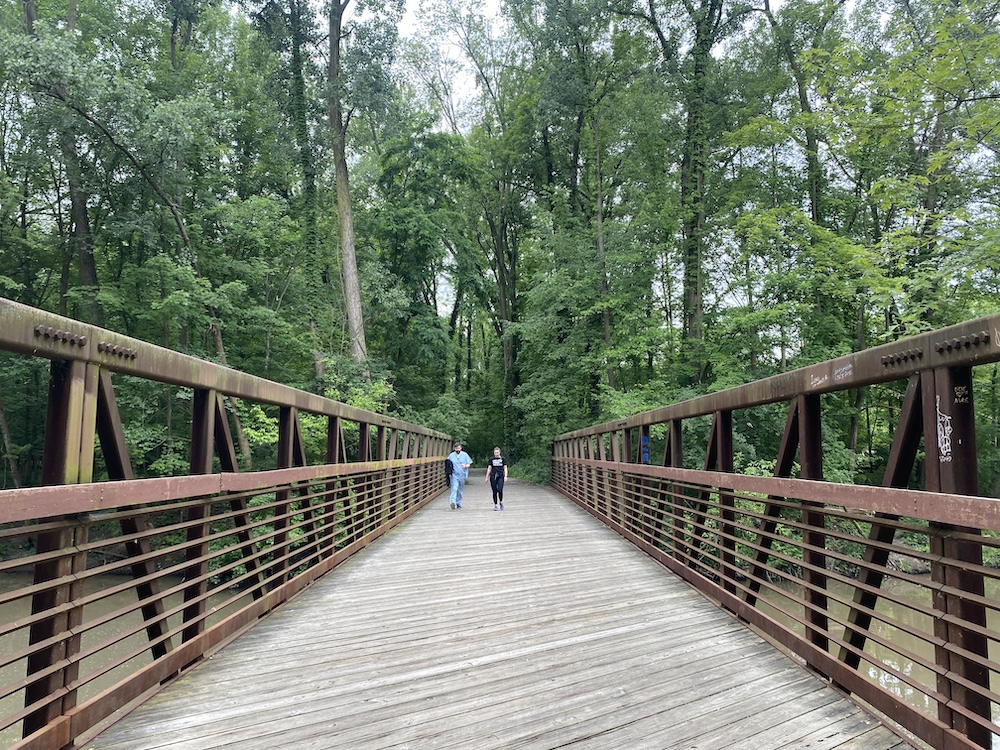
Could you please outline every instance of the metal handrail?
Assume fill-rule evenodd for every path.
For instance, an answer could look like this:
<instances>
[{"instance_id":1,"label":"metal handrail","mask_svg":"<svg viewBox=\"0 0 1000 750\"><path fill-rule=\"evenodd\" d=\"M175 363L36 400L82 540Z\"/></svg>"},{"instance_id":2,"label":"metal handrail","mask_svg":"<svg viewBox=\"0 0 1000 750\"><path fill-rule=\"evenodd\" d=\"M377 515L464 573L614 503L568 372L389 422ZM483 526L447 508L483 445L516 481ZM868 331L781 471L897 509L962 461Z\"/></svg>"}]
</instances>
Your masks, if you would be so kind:
<instances>
[{"instance_id":1,"label":"metal handrail","mask_svg":"<svg viewBox=\"0 0 1000 750\"><path fill-rule=\"evenodd\" d=\"M441 461L451 444L447 435L0 298L0 350L51 360L42 472L43 486L0 491L0 540L8 552L2 566L4 589L0 599L10 616L0 624L0 747L55 750L84 742L97 728L194 666L258 620L437 496L443 487ZM186 476L134 479L112 375L124 374L192 391L190 470ZM239 473L226 397L278 408L278 466L262 471ZM327 418L326 451L321 461L310 466L300 420L303 413ZM93 482L97 443L106 462L107 481ZM355 424L357 445L347 450L345 422ZM212 473L216 460L223 473Z\"/></svg>"},{"instance_id":2,"label":"metal handrail","mask_svg":"<svg viewBox=\"0 0 1000 750\"><path fill-rule=\"evenodd\" d=\"M1000 663L990 656L1000 647L1000 572L989 562L1000 554L1000 500L979 496L972 367L1000 360L1000 316L994 315L835 359L738 387L560 435L553 446L552 484L568 497L880 715L936 748L989 748L1000 730L992 715L1000 697L990 686L1000 675ZM899 415L881 487L823 481L822 395L896 380L907 383L893 409ZM741 411L784 402L789 410L775 460L774 478L736 473L732 425ZM702 468L684 467L685 419L713 416ZM909 488L919 461L923 489Z\"/></svg>"}]
</instances>

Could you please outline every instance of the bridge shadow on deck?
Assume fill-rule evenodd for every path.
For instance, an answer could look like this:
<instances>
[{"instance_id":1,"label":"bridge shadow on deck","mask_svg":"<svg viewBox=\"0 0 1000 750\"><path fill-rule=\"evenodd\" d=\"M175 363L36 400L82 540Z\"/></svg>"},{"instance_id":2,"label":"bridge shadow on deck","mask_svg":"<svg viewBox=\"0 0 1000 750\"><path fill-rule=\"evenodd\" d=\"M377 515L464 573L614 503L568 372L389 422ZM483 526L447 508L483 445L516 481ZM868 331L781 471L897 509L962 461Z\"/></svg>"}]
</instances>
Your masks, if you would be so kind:
<instances>
[{"instance_id":1,"label":"bridge shadow on deck","mask_svg":"<svg viewBox=\"0 0 1000 750\"><path fill-rule=\"evenodd\" d=\"M908 748L897 736L553 490L510 479L504 512L494 512L483 473L472 473L462 511L450 510L446 493L371 547L361 552L222 651L84 746L93 750L335 748L673 748L678 750Z\"/></svg>"}]
</instances>

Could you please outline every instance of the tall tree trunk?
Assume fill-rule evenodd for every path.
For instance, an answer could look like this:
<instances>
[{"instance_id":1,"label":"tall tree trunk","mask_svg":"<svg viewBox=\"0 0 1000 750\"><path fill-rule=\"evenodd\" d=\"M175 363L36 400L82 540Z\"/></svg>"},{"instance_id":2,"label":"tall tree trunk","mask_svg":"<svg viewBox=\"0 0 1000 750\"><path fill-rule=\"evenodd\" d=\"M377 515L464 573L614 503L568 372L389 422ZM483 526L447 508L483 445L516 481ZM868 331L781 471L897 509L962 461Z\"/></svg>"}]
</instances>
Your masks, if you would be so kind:
<instances>
[{"instance_id":1,"label":"tall tree trunk","mask_svg":"<svg viewBox=\"0 0 1000 750\"><path fill-rule=\"evenodd\" d=\"M23 0L23 6L25 25L25 29L28 35L34 37L35 35L35 24L37 21L37 7L34 2L34 0Z\"/></svg>"},{"instance_id":2,"label":"tall tree trunk","mask_svg":"<svg viewBox=\"0 0 1000 750\"><path fill-rule=\"evenodd\" d=\"M471 375L473 367L472 358L473 339L472 334L472 328L473 324L471 318L466 321L465 333L466 345L466 367L465 390L468 395L471 391Z\"/></svg>"},{"instance_id":3,"label":"tall tree trunk","mask_svg":"<svg viewBox=\"0 0 1000 750\"><path fill-rule=\"evenodd\" d=\"M709 149L706 116L710 67L712 62L712 50L719 34L725 0L702 0L700 4L685 2L694 32L694 42L688 55L691 71L685 83L686 124L682 155L680 183L682 290L682 334L687 370L682 379L688 383L701 382L706 372L707 366L703 347L704 329L703 267L705 218L706 214L705 178ZM649 12L638 14L656 34L665 60L675 55L669 35L665 34L650 3Z\"/></svg>"},{"instance_id":4,"label":"tall tree trunk","mask_svg":"<svg viewBox=\"0 0 1000 750\"><path fill-rule=\"evenodd\" d=\"M75 137L72 132L72 125L67 122L60 133L59 138L61 152L66 170L70 202L70 242L77 260L80 285L83 289L83 301L78 316L85 321L97 325L101 325L101 313L96 299L99 289L97 270L93 249L93 241L87 205L87 198L82 183L81 159Z\"/></svg>"},{"instance_id":5,"label":"tall tree trunk","mask_svg":"<svg viewBox=\"0 0 1000 750\"><path fill-rule=\"evenodd\" d=\"M718 22L722 9L722 0L710 0L704 6L692 9L695 28L695 42L691 51L692 73L688 82L686 131L682 161L680 194L683 232L682 241L683 287L683 328L685 343L690 349L688 382L700 382L705 374L704 350L702 344L704 337L703 260L704 251L705 201L705 176L708 154L708 138L706 122L707 94L709 70Z\"/></svg>"},{"instance_id":6,"label":"tall tree trunk","mask_svg":"<svg viewBox=\"0 0 1000 750\"><path fill-rule=\"evenodd\" d=\"M819 155L819 135L812 116L811 104L808 93L809 83L808 77L785 29L780 26L771 9L769 0L764 1L764 11L781 50L787 61L796 85L797 96L801 112L805 115L803 128L806 142L806 168L811 220L817 225L822 225L823 218L822 205L823 184L822 171ZM810 48L815 49L819 47L827 27L835 14L843 4L843 0L824 5L823 13L818 17Z\"/></svg>"},{"instance_id":7,"label":"tall tree trunk","mask_svg":"<svg viewBox=\"0 0 1000 750\"><path fill-rule=\"evenodd\" d=\"M313 349L314 375L318 384L322 383L325 377L325 360L322 352L320 348L314 345ZM314 342L319 340L319 336L315 319L310 320L310 331Z\"/></svg>"},{"instance_id":8,"label":"tall tree trunk","mask_svg":"<svg viewBox=\"0 0 1000 750\"><path fill-rule=\"evenodd\" d=\"M464 296L464 285L462 277L459 277L455 291L454 303L450 315L448 332L450 341L461 343L459 328L460 313L462 301ZM453 378L454 390L456 393L460 390L462 360L460 346L459 351L455 353L454 362Z\"/></svg>"},{"instance_id":9,"label":"tall tree trunk","mask_svg":"<svg viewBox=\"0 0 1000 750\"><path fill-rule=\"evenodd\" d=\"M497 277L498 287L496 328L502 342L504 362L504 404L511 404L520 381L517 370L518 340L513 324L518 322L517 283L517 251L511 243L516 243L516 239L512 238L507 214L509 199L508 186L501 186L498 201L499 208L495 214L489 212L489 201L483 200L484 212L490 229L494 255L494 268ZM509 434L504 436L507 445L512 445L516 435L515 419L505 420Z\"/></svg>"},{"instance_id":10,"label":"tall tree trunk","mask_svg":"<svg viewBox=\"0 0 1000 750\"><path fill-rule=\"evenodd\" d=\"M595 211L596 239L602 301L602 320L605 350L606 374L609 388L616 389L614 366L608 357L612 342L609 298L610 294L607 270L604 226L602 177L600 156L601 150L598 125L595 121L592 126L595 151Z\"/></svg>"},{"instance_id":11,"label":"tall tree trunk","mask_svg":"<svg viewBox=\"0 0 1000 750\"><path fill-rule=\"evenodd\" d=\"M344 113L342 97L341 39L344 13L351 0L333 0L330 7L329 28L330 59L328 72L329 94L328 100L330 124L332 130L337 206L339 220L342 257L342 272L346 310L352 358L357 363L366 363L367 351L355 246L355 239L346 151L346 136L350 118L349 113ZM371 379L366 366L365 371L366 379Z\"/></svg>"},{"instance_id":12,"label":"tall tree trunk","mask_svg":"<svg viewBox=\"0 0 1000 750\"><path fill-rule=\"evenodd\" d=\"M295 135L299 164L303 181L301 212L305 249L313 273L307 275L316 292L310 307L310 329L312 334L314 365L317 383L321 383L325 373L324 354L318 343L320 339L317 322L316 307L324 300L329 299L329 277L320 247L317 224L318 204L317 181L317 170L310 133L305 75L305 49L308 43L302 0L289 0L289 33L291 45L290 73L291 77L291 116Z\"/></svg>"}]
</instances>

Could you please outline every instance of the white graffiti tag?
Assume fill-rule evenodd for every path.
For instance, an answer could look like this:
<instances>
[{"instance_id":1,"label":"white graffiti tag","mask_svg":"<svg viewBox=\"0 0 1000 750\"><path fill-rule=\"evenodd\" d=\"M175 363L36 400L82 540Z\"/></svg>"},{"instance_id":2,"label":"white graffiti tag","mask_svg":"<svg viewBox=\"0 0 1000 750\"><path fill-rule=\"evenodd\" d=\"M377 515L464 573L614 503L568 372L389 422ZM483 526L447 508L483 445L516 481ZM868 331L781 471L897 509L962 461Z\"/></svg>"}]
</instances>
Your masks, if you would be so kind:
<instances>
[{"instance_id":1,"label":"white graffiti tag","mask_svg":"<svg viewBox=\"0 0 1000 750\"><path fill-rule=\"evenodd\" d=\"M940 409L940 396L936 396L936 401L937 423L937 432L939 455L939 462L946 463L952 460L952 451L951 434L953 430L951 424L952 416L942 413Z\"/></svg>"}]
</instances>

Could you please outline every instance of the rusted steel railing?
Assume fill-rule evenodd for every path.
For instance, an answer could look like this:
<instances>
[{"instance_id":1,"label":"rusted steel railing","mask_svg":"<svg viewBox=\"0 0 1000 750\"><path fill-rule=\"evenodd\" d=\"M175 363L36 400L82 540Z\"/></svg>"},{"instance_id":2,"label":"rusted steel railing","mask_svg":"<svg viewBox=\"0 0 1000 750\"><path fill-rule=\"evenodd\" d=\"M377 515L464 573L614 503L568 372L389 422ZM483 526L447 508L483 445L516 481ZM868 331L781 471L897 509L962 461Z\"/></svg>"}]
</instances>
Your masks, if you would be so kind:
<instances>
[{"instance_id":1,"label":"rusted steel railing","mask_svg":"<svg viewBox=\"0 0 1000 750\"><path fill-rule=\"evenodd\" d=\"M0 298L0 349L51 360L45 432L41 487L0 491L0 670L0 747L56 749L79 743L110 717L147 697L426 503L444 488L440 459L448 452L448 436L11 302ZM187 389L191 393L190 473L182 477L134 479L112 376L123 374ZM226 399L249 401L275 411L278 433L277 468L240 474ZM326 426L325 454L310 465L301 421L306 413ZM103 457L109 481L93 482L96 454Z\"/></svg>"},{"instance_id":2,"label":"rusted steel railing","mask_svg":"<svg viewBox=\"0 0 1000 750\"><path fill-rule=\"evenodd\" d=\"M974 365L1000 361L1000 316L993 316L826 362L750 384L560 436L554 446L553 485L672 570L799 657L839 687L936 748L992 747L1000 731L996 720L1000 703L1000 572L988 563L999 558L1000 501L979 496L972 384ZM897 380L907 382L893 405L895 428L881 487L840 484L823 481L822 395ZM787 403L787 414L771 478L734 473L733 425L755 422L755 408ZM683 436L695 432L686 421L712 418L701 468L684 468ZM915 475L923 476L923 490L907 489Z\"/></svg>"}]
</instances>

